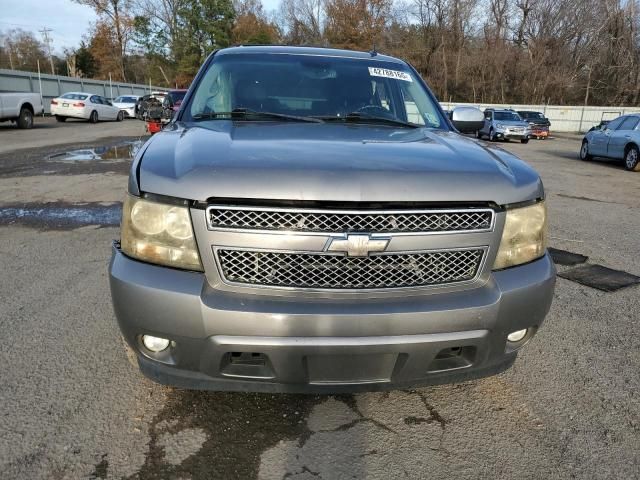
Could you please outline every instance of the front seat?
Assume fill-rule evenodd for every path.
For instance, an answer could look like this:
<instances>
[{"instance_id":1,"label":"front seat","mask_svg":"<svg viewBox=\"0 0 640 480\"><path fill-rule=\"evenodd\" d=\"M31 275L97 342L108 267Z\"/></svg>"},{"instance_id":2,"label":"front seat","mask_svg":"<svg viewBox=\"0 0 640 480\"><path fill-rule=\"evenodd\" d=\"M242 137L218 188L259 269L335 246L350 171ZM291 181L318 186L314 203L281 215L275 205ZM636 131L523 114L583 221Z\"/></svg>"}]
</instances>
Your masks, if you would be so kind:
<instances>
[{"instance_id":1,"label":"front seat","mask_svg":"<svg viewBox=\"0 0 640 480\"><path fill-rule=\"evenodd\" d=\"M260 81L254 80L244 80L237 83L235 90L235 103L234 108L244 108L256 111L272 111L277 108L278 102L268 98L265 86Z\"/></svg>"}]
</instances>

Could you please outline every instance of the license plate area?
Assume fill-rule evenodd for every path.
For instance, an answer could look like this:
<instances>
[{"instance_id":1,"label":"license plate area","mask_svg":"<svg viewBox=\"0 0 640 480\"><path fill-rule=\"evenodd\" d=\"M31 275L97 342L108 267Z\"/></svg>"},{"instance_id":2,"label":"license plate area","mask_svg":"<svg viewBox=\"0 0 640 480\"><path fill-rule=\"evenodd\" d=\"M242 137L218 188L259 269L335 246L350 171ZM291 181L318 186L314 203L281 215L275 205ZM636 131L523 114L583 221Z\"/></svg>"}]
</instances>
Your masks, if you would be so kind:
<instances>
[{"instance_id":1,"label":"license plate area","mask_svg":"<svg viewBox=\"0 0 640 480\"><path fill-rule=\"evenodd\" d=\"M69 105L69 103L63 103L62 106L64 107L68 107Z\"/></svg>"},{"instance_id":2,"label":"license plate area","mask_svg":"<svg viewBox=\"0 0 640 480\"><path fill-rule=\"evenodd\" d=\"M356 354L334 355L310 355L305 357L308 376L310 384L343 384L366 383L381 383L390 382L395 365L398 357L398 353L389 353L385 354Z\"/></svg>"}]
</instances>

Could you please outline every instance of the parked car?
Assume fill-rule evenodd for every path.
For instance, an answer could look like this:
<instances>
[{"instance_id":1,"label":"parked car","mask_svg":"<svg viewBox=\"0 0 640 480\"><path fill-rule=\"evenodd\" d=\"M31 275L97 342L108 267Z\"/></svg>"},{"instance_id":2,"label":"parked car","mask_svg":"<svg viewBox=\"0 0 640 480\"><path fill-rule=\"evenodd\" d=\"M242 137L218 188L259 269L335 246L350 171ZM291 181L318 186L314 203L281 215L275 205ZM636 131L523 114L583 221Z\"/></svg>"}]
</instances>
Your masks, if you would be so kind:
<instances>
[{"instance_id":1,"label":"parked car","mask_svg":"<svg viewBox=\"0 0 640 480\"><path fill-rule=\"evenodd\" d=\"M484 116L476 109L455 109L449 120L418 73L402 60L381 54L306 47L245 46L218 50L204 62L173 121L147 142L132 163L119 240L113 246L109 274L114 310L126 342L134 352L143 373L158 382L185 388L246 391L321 392L389 389L464 380L495 374L508 368L542 324L553 297L556 270L546 250L546 211L542 181L534 170L511 153L457 133L454 125L481 128Z\"/></svg>"},{"instance_id":2,"label":"parked car","mask_svg":"<svg viewBox=\"0 0 640 480\"><path fill-rule=\"evenodd\" d=\"M598 124L593 126L589 129L589 132L595 130L602 130L609 124L610 120L600 120L602 121Z\"/></svg>"},{"instance_id":3,"label":"parked car","mask_svg":"<svg viewBox=\"0 0 640 480\"><path fill-rule=\"evenodd\" d=\"M96 123L101 120L111 120L122 121L125 113L104 97L90 93L82 92L68 92L61 96L51 100L51 114L54 115L58 122L64 122L68 118L74 118L85 119L92 123Z\"/></svg>"},{"instance_id":4,"label":"parked car","mask_svg":"<svg viewBox=\"0 0 640 480\"><path fill-rule=\"evenodd\" d=\"M42 114L44 110L40 95L39 93L21 93L0 93L0 122L9 121L15 123L18 127L23 129L32 128L35 114Z\"/></svg>"},{"instance_id":5,"label":"parked car","mask_svg":"<svg viewBox=\"0 0 640 480\"><path fill-rule=\"evenodd\" d=\"M136 95L123 95L118 97L112 102L114 106L120 109L124 114L125 118L136 118L135 110L137 101L140 97Z\"/></svg>"},{"instance_id":6,"label":"parked car","mask_svg":"<svg viewBox=\"0 0 640 480\"><path fill-rule=\"evenodd\" d=\"M515 139L521 141L521 143L528 143L531 133L531 128L528 122L523 121L515 111L510 109L487 109L484 111L485 119L483 127L477 131L477 138L480 139L486 136L490 141Z\"/></svg>"},{"instance_id":7,"label":"parked car","mask_svg":"<svg viewBox=\"0 0 640 480\"><path fill-rule=\"evenodd\" d=\"M548 118L546 118L542 112L532 111L517 111L518 115L525 121L529 123L532 131L531 136L540 139L544 139L548 138L551 123Z\"/></svg>"},{"instance_id":8,"label":"parked car","mask_svg":"<svg viewBox=\"0 0 640 480\"><path fill-rule=\"evenodd\" d=\"M591 130L584 136L579 154L581 159L586 161L591 160L595 157L624 161L624 165L627 170L636 172L640 171L640 131L638 128L640 121L640 114L632 114L628 115L624 115L610 121L600 129Z\"/></svg>"}]
</instances>

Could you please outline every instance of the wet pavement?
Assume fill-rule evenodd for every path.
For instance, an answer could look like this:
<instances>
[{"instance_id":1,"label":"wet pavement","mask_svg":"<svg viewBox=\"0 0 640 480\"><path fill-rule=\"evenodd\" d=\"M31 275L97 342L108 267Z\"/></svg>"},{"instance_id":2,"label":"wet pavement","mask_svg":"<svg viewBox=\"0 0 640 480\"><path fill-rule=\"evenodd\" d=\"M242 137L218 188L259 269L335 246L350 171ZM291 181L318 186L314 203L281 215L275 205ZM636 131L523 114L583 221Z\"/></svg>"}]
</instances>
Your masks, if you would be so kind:
<instances>
[{"instance_id":1,"label":"wet pavement","mask_svg":"<svg viewBox=\"0 0 640 480\"><path fill-rule=\"evenodd\" d=\"M82 148L58 152L47 157L50 162L101 162L105 163L118 162L130 162L140 148L145 143L141 140L123 141L115 144L107 145L102 145L92 148Z\"/></svg>"},{"instance_id":2,"label":"wet pavement","mask_svg":"<svg viewBox=\"0 0 640 480\"><path fill-rule=\"evenodd\" d=\"M632 333L639 327L640 285L606 293L559 277L554 303L545 324L508 372L482 380L408 391L332 396L194 392L160 386L143 378L125 355L110 301L107 270L113 240L119 238L118 225L131 159L145 138L122 136L0 153L0 331L5 335L0 350L3 365L0 398L0 477L10 479L124 478L129 479L227 479L468 478L510 479L515 478L640 478L640 337ZM560 139L503 146L530 161L541 173L547 189L550 218L550 243L565 257L580 253L580 261L559 267L560 273L584 265L602 265L639 275L637 202L640 177L610 164L580 162L570 155L580 146L577 140Z\"/></svg>"},{"instance_id":3,"label":"wet pavement","mask_svg":"<svg viewBox=\"0 0 640 480\"><path fill-rule=\"evenodd\" d=\"M4 205L0 207L0 226L18 224L44 229L71 229L90 225L101 226L119 226L122 208L122 203L102 205L104 204L67 204L56 202L43 204L25 204L18 206Z\"/></svg>"},{"instance_id":4,"label":"wet pavement","mask_svg":"<svg viewBox=\"0 0 640 480\"><path fill-rule=\"evenodd\" d=\"M23 150L18 154L12 152L0 153L0 177L15 177L45 175L70 175L111 172L121 174L128 174L130 162L139 148L143 145L146 137L131 139L116 138L105 138L96 145L83 143Z\"/></svg>"}]
</instances>

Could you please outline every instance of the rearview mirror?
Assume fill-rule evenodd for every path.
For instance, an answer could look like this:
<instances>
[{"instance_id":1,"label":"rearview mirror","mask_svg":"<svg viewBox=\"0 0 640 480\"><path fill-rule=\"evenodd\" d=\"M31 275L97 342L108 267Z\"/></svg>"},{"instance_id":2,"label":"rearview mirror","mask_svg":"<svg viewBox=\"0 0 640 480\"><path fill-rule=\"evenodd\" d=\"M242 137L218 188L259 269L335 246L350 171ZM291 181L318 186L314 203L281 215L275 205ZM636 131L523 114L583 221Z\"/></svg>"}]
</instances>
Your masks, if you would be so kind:
<instances>
[{"instance_id":1,"label":"rearview mirror","mask_svg":"<svg viewBox=\"0 0 640 480\"><path fill-rule=\"evenodd\" d=\"M485 118L482 111L475 107L464 106L454 108L451 114L451 120L456 129L457 129L462 133L473 133L481 129L484 125Z\"/></svg>"}]
</instances>

